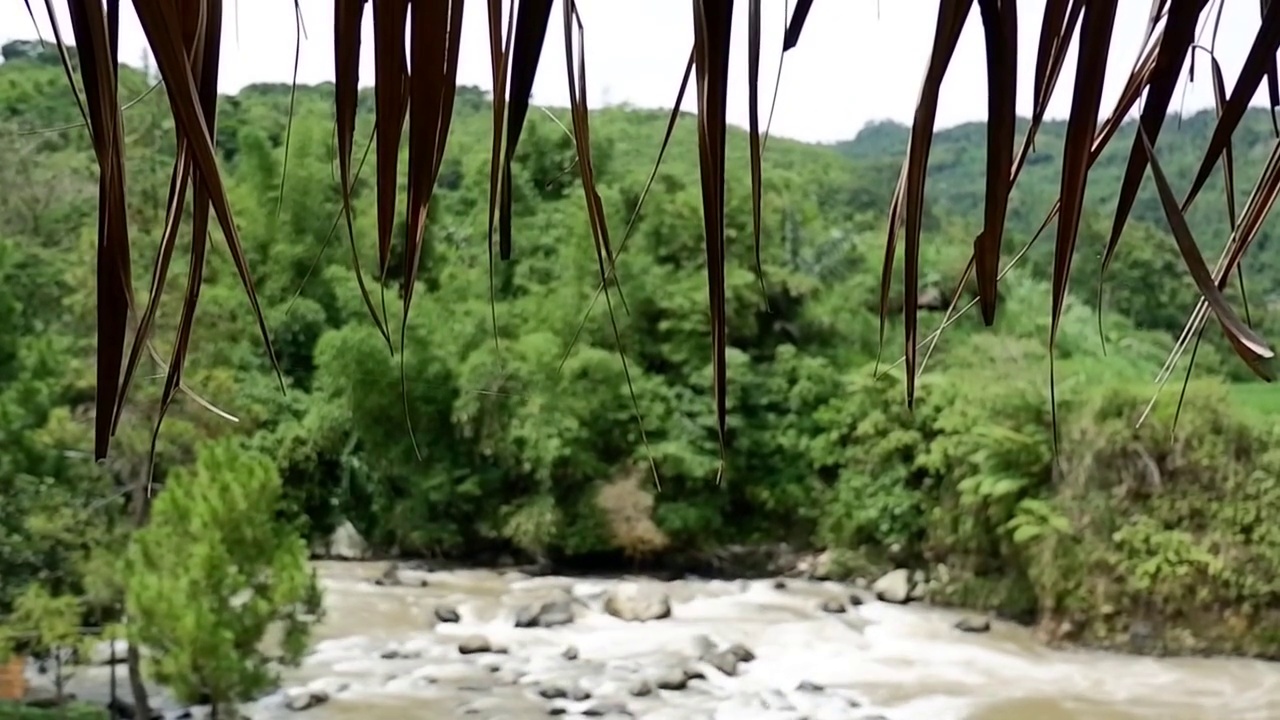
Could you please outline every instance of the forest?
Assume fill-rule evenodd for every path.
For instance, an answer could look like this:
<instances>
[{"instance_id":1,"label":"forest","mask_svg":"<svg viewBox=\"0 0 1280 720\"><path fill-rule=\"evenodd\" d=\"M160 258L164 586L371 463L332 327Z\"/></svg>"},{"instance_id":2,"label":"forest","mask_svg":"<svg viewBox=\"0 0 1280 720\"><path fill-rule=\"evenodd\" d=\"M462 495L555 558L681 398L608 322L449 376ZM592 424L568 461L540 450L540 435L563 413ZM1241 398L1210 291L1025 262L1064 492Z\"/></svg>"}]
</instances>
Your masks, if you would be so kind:
<instances>
[{"instance_id":1,"label":"forest","mask_svg":"<svg viewBox=\"0 0 1280 720\"><path fill-rule=\"evenodd\" d=\"M1280 526L1267 520L1280 506L1280 437L1270 415L1280 395L1251 376L1212 324L1162 389L1154 382L1197 299L1150 181L1105 278L1096 273L1134 129L1129 123L1092 168L1077 272L1050 367L1048 305L1051 250L1034 246L1002 282L1002 312L994 328L968 312L932 343L913 410L904 403L899 293L882 328L879 289L888 209L907 139L906 126L877 122L847 142L825 147L772 137L765 148L762 245L754 249L747 133L731 132L726 223L728 241L729 421L722 459L712 394L695 125L682 116L648 195L643 194L667 125L668 111L614 106L591 114L593 164L619 261L604 293L564 108L532 111L513 168L515 256L500 262L487 251L491 110L486 92L460 87L411 315L402 317L401 255L378 277L373 180L358 178L348 229L334 157L332 86L253 85L221 101L216 136L233 208L280 367L276 374L221 236L213 233L185 383L153 442L165 371L144 358L107 462L92 463L97 165L57 55L30 41L7 44L0 70L0 582L0 617L20 614L24 598L70 598L69 612L86 622L112 620L127 593L123 575L165 570L130 529L129 488L152 481L161 500L187 479L226 474L261 480L223 489L245 509L279 494L277 549L319 540L349 520L381 555L483 562L498 557L623 569L726 548L785 544L800 551L830 551L836 576L861 577L899 565L938 578L929 601L991 611L1038 626L1053 640L1131 651L1280 657ZM922 328L941 325L981 224L985 127L975 123L939 132L933 144L923 245ZM146 304L176 150L171 115L150 68L122 68L129 210L135 293ZM1268 111L1248 114L1232 146L1234 187L1220 176L1187 215L1206 256L1219 251L1276 137ZM1031 240L1057 196L1064 123L1047 122L1010 202L1006 258ZM1231 292L1265 338L1280 335L1280 274L1273 221ZM1211 109L1169 121L1159 159L1176 187L1189 181L1215 119ZM168 292L155 321L156 357L168 357L183 295ZM205 518L213 531L253 540L249 517ZM163 518L159 505L148 543L192 529ZM373 92L362 94L357 138L371 136ZM305 568L291 566L283 597L303 598ZM1138 648L1129 629L1139 620L1156 629ZM189 269L177 260L166 274L181 289Z\"/></svg>"}]
</instances>

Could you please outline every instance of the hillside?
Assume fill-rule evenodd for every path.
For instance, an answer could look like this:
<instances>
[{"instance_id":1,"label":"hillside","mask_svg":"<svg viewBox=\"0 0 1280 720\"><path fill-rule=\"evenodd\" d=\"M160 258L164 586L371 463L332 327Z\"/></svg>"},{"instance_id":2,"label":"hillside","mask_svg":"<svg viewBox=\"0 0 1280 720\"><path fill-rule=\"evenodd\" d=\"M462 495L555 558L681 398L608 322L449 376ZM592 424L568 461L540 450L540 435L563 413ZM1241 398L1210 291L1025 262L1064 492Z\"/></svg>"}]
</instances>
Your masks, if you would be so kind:
<instances>
[{"instance_id":1,"label":"hillside","mask_svg":"<svg viewBox=\"0 0 1280 720\"><path fill-rule=\"evenodd\" d=\"M932 145L927 188L928 206L936 212L968 220L976 227L980 222L984 199L986 125L971 123L937 132ZM1058 195L1066 121L1043 122L1034 147L1012 196L1009 212L1009 229L1019 246L1030 239ZM1208 110L1182 116L1169 116L1157 145L1161 165L1176 189L1187 188L1199 165L1215 123L1215 114ZM1136 119L1125 122L1090 171L1086 206L1100 222L1102 234L1108 233L1130 149L1136 134ZM1271 113L1256 107L1247 113L1232 141L1235 176L1236 213L1244 206L1276 139ZM1231 230L1220 164L1188 214L1189 223L1208 258L1215 259ZM858 162L875 163L903 158L910 128L888 120L868 126L852 140L834 145L836 151ZM1246 263L1250 287L1257 297L1274 297L1280 290L1280 263L1272 250L1280 233L1274 221L1265 224ZM1151 181L1146 178L1130 218L1164 229L1167 222ZM1019 119L1017 142L1021 143L1030 120ZM1042 251L1037 259L1042 263L1051 262L1051 257ZM1096 248L1084 247L1081 252L1098 253ZM1052 236L1042 245L1052 246Z\"/></svg>"},{"instance_id":2,"label":"hillside","mask_svg":"<svg viewBox=\"0 0 1280 720\"><path fill-rule=\"evenodd\" d=\"M353 236L339 220L330 87L255 86L222 100L216 138L231 200L288 392L282 395L221 236L213 234L186 378L191 390L239 419L233 424L179 394L159 434L154 475L160 487L216 438L266 453L284 481L288 522L313 540L349 519L378 551L480 562L506 554L575 566L650 567L739 545L831 550L833 573L854 576L900 564L931 576L931 601L988 609L1038 625L1056 640L1129 648L1128 623L1153 621L1160 635L1142 650L1280 656L1280 538L1264 520L1280 508L1276 424L1259 412L1274 396L1234 382L1247 376L1210 328L1180 415L1174 386L1146 423L1134 426L1194 294L1161 222L1133 221L1117 261L1099 330L1090 273L1080 271L1057 346L1056 397L1062 451L1055 464L1049 397L1047 267L1034 262L1005 282L1003 316L993 329L966 317L944 336L924 373L916 412L904 408L900 370L875 375L879 345L878 292L885 210L900 158L883 126L837 150L774 138L767 149L760 277L756 275L745 133L731 133L727 205L730 428L723 481L711 396L705 269L695 127L684 118L619 262L618 278L593 307L599 272L563 110L532 111L514 166L514 255L491 270L486 238L491 108L483 91L461 88L408 322L402 335L403 220L397 220L387 276L377 273L374 189L367 170L355 184ZM102 570L129 540L123 497L145 477L164 372L144 358L108 464L99 468L82 459L91 437L97 170L56 58L29 51L0 63L0 403L0 615L21 589L35 582L81 599L86 613L111 614L118 606ZM170 114L142 71L125 68L121 96L140 99L124 113L133 275L140 302L147 300L175 152ZM976 125L940 134L924 241L926 329L941 322L940 303L966 262L982 180ZM591 114L593 159L615 246L637 205L665 127L665 113L615 108ZM162 357L171 349L193 240L184 231L167 278L153 340ZM1018 224L1047 208L1053 157L1037 155L1014 214ZM889 319L880 370L901 355L901 321ZM1271 290L1280 280L1263 264L1251 270L1250 285ZM1093 237L1112 211L1103 199L1087 210ZM369 137L372 95L365 92L357 138ZM1242 140L1236 147L1243 177L1256 150ZM1167 165L1182 179L1187 161L1168 151ZM1105 197L1110 173L1099 170L1093 191ZM1254 322L1276 328L1275 318L1255 307Z\"/></svg>"}]
</instances>

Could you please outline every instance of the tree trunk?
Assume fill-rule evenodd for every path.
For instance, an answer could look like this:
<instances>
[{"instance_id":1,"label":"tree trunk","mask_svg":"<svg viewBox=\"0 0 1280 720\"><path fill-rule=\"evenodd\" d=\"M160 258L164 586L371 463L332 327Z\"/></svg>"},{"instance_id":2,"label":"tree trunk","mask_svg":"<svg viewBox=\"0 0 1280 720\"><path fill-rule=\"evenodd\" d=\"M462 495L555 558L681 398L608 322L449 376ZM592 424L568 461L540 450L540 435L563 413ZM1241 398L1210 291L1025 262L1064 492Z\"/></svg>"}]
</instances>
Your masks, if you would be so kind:
<instances>
[{"instance_id":1,"label":"tree trunk","mask_svg":"<svg viewBox=\"0 0 1280 720\"><path fill-rule=\"evenodd\" d=\"M129 640L127 648L127 665L130 688L133 697L136 720L151 720L152 714L147 691L142 675L140 651L132 633L127 633ZM149 514L151 500L148 494L146 483L138 479L131 491L131 513L135 532L146 524ZM145 473L137 473L138 477L144 477ZM128 628L128 619L126 614L126 628Z\"/></svg>"},{"instance_id":2,"label":"tree trunk","mask_svg":"<svg viewBox=\"0 0 1280 720\"><path fill-rule=\"evenodd\" d=\"M134 702L135 720L150 720L152 716L147 690L142 678L140 654L135 643L130 642L127 651L127 663L129 682Z\"/></svg>"}]
</instances>

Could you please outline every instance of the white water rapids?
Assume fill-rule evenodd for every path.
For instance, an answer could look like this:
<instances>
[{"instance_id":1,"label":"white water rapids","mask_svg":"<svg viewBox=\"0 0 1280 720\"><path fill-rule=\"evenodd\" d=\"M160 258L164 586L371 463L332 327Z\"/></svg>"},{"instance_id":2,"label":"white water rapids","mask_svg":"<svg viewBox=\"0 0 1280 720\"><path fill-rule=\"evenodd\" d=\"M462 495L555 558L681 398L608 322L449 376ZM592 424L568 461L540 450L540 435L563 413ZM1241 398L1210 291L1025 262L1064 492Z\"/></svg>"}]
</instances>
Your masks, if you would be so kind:
<instances>
[{"instance_id":1,"label":"white water rapids","mask_svg":"<svg viewBox=\"0 0 1280 720\"><path fill-rule=\"evenodd\" d=\"M781 590L771 581L682 581L663 584L672 601L671 618L627 623L598 610L600 599L614 581L530 577L481 571L426 574L427 587L384 588L368 583L380 566L324 564L329 613L314 653L292 681L349 685L329 703L308 712L328 720L388 720L410 716L413 708L438 707L444 718L473 708L480 717L545 718L550 707L563 707L569 715L605 700L622 703L638 718L857 718L882 716L891 720L1195 720L1214 718L1273 720L1280 717L1280 664L1227 659L1160 659L1044 649L1021 628L996 625L989 634L962 633L953 628L958 613L870 601L837 615L820 610L822 599L848 597L852 588L834 583L791 581ZM626 680L696 660L693 640L701 634L721 645L742 642L757 656L732 678L710 668L686 689L637 698L626 693ZM573 624L549 628L514 628L515 607L541 599L555 589L566 589L597 610L582 612ZM535 691L545 685L579 686L592 693L590 701L545 701ZM507 654L458 655L458 640L482 634ZM433 610L440 602L458 608L460 623L434 623ZM422 655L416 659L384 660L379 655L391 647ZM819 692L795 690L805 681L824 688ZM561 657L567 646L578 648L577 660Z\"/></svg>"},{"instance_id":2,"label":"white water rapids","mask_svg":"<svg viewBox=\"0 0 1280 720\"><path fill-rule=\"evenodd\" d=\"M780 588L772 580L668 582L659 587L670 597L670 618L630 623L605 613L600 605L616 580L526 576L488 570L415 573L403 588L373 585L383 566L371 563L320 563L328 613L303 667L285 673L284 691L245 706L247 715L268 720L389 720L468 717L521 720L557 715L664 720L871 720L1275 720L1280 718L1280 664L1231 659L1157 659L1098 653L1049 650L1037 644L1025 629L996 623L988 634L963 633L952 627L961 613L868 601L839 613L824 612L822 600L848 598L854 589L840 584L789 580ZM574 598L575 621L555 627L515 628L516 609L557 596ZM699 660L698 645L742 643L755 655L730 676ZM696 670L685 688L635 694L636 684L690 668ZM323 691L329 700L299 713L284 704L309 689ZM500 652L459 653L459 642L478 635ZM459 622L437 622L434 611L444 605L457 610Z\"/></svg>"}]
</instances>

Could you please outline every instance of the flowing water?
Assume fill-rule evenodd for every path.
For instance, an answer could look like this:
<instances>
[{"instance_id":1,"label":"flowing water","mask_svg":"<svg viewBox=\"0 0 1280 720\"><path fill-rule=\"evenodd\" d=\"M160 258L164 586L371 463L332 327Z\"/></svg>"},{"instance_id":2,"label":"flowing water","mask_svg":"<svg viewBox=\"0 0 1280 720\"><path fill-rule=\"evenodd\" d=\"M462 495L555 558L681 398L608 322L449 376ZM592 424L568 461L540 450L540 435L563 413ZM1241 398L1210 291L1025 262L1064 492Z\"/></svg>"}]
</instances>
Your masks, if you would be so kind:
<instances>
[{"instance_id":1,"label":"flowing water","mask_svg":"<svg viewBox=\"0 0 1280 720\"><path fill-rule=\"evenodd\" d=\"M953 628L959 613L867 601L839 613L824 612L822 600L843 601L856 591L841 584L787 580L783 588L770 581L679 581L659 584L670 599L670 618L628 623L602 611L603 600L616 580L544 577L487 571L409 572L403 588L373 585L383 566L369 563L320 564L328 614L304 665L285 674L285 690L245 708L256 718L308 717L317 720L389 720L468 717L521 720L557 715L649 718L656 720L850 719L921 720L1280 720L1280 664L1230 659L1156 659L1097 653L1053 651L1038 645L1024 629L996 623L988 634L963 633ZM516 628L513 620L520 607L557 597L573 597L575 621L555 628ZM741 642L756 656L730 677L698 659L708 644L722 647ZM698 671L685 688L633 695L639 682L691 668ZM330 699L298 714L284 707L286 700L308 689L322 691ZM459 653L461 639L480 635L501 652ZM434 611L443 604L458 610L459 622L437 622Z\"/></svg>"}]
</instances>

